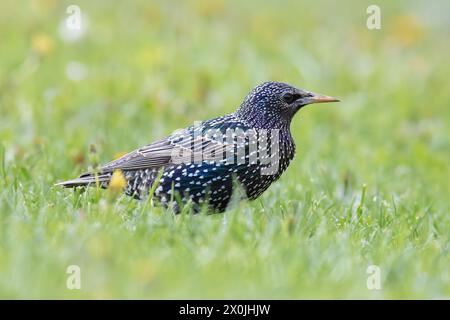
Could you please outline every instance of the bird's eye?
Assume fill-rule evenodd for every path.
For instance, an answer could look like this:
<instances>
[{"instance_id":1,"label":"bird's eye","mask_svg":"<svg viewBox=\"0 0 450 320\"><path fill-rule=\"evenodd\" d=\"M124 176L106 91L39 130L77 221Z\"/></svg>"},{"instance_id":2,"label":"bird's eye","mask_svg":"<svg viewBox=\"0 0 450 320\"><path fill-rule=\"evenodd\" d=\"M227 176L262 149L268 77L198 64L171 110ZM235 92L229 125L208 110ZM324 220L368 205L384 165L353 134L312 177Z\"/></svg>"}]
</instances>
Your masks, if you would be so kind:
<instances>
[{"instance_id":1,"label":"bird's eye","mask_svg":"<svg viewBox=\"0 0 450 320\"><path fill-rule=\"evenodd\" d=\"M290 104L291 103L294 101L294 95L292 93L288 92L287 92L282 95L282 98L285 102Z\"/></svg>"}]
</instances>

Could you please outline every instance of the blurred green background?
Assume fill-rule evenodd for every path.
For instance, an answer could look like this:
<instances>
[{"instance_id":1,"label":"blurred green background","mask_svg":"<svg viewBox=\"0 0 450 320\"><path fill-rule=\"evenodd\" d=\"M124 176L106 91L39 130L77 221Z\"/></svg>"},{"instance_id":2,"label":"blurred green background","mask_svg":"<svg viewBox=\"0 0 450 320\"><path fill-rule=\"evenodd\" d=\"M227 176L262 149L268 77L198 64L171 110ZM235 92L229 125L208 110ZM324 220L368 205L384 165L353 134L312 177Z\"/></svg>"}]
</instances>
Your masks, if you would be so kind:
<instances>
[{"instance_id":1,"label":"blurred green background","mask_svg":"<svg viewBox=\"0 0 450 320\"><path fill-rule=\"evenodd\" d=\"M224 298L450 298L450 219L449 215L450 105L449 86L450 62L450 3L446 1L209 1L42 1L2 1L0 5L0 266L0 298ZM267 80L282 81L309 90L341 98L342 103L306 107L291 124L299 153L286 174L257 201L242 204L222 215L177 215L95 188L81 195L52 186L56 182L74 177L98 162L102 163L197 121L233 112L251 88ZM381 30L368 30L366 8L373 3L381 7ZM75 4L81 9L81 30L71 30L66 27L67 6ZM66 285L68 265L79 265L81 272L81 290L69 290ZM381 290L368 290L368 265L380 266Z\"/></svg>"}]
</instances>

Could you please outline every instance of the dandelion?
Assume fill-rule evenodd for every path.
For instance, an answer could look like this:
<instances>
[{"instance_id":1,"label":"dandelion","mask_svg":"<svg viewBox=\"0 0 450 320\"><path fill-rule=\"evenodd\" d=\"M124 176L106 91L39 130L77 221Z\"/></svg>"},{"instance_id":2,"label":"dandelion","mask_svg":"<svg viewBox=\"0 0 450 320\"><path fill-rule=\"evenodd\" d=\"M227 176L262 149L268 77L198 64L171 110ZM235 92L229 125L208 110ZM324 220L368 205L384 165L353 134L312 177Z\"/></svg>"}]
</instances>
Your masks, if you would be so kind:
<instances>
[{"instance_id":1,"label":"dandelion","mask_svg":"<svg viewBox=\"0 0 450 320\"><path fill-rule=\"evenodd\" d=\"M44 34L38 34L32 38L32 47L34 51L40 55L46 55L50 53L53 49L53 42L50 37Z\"/></svg>"},{"instance_id":2,"label":"dandelion","mask_svg":"<svg viewBox=\"0 0 450 320\"><path fill-rule=\"evenodd\" d=\"M111 191L116 192L118 193L123 191L123 190L126 186L127 182L122 171L120 170L115 170L111 178L108 189L113 190Z\"/></svg>"},{"instance_id":3,"label":"dandelion","mask_svg":"<svg viewBox=\"0 0 450 320\"><path fill-rule=\"evenodd\" d=\"M400 45L404 46L408 46L413 45L419 41L423 38L425 32L424 27L419 20L415 15L400 15L402 16L397 16L394 20L392 28L392 36Z\"/></svg>"}]
</instances>

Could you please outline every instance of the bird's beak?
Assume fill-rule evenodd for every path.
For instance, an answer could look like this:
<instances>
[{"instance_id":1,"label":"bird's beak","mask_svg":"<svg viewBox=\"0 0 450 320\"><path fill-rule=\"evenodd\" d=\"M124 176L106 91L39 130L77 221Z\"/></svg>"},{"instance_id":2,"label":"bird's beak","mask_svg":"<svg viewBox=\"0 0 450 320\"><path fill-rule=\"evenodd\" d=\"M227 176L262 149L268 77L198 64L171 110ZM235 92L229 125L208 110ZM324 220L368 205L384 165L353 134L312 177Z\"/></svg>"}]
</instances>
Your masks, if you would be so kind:
<instances>
[{"instance_id":1,"label":"bird's beak","mask_svg":"<svg viewBox=\"0 0 450 320\"><path fill-rule=\"evenodd\" d=\"M311 96L306 98L307 102L307 104L321 103L332 102L339 102L340 100L336 98L329 96L318 94L310 92L310 94Z\"/></svg>"}]
</instances>

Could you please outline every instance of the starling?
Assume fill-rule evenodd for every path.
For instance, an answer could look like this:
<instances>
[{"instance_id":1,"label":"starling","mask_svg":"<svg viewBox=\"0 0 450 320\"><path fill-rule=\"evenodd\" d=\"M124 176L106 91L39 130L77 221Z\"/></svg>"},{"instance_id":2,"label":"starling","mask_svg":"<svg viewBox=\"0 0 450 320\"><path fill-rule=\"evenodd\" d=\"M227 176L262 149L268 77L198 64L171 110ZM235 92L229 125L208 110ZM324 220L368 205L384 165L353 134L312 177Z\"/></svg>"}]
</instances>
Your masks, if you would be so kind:
<instances>
[{"instance_id":1,"label":"starling","mask_svg":"<svg viewBox=\"0 0 450 320\"><path fill-rule=\"evenodd\" d=\"M59 183L63 187L93 186L108 187L113 177L118 171L124 179L124 193L139 199L145 198L153 190L152 200L164 206L172 205L177 213L181 205L190 204L197 210L203 205L215 212L223 212L230 202L234 190L240 185L244 191L242 197L251 200L258 198L287 168L295 153L295 145L290 130L291 120L300 109L308 104L339 101L332 97L316 94L279 82L265 82L252 90L234 113L195 124L175 132L167 137L140 148L100 167L96 172L84 173L75 179Z\"/></svg>"}]
</instances>

